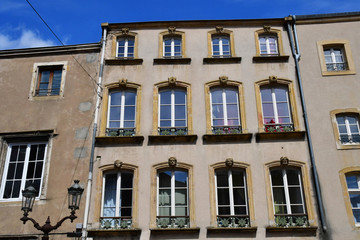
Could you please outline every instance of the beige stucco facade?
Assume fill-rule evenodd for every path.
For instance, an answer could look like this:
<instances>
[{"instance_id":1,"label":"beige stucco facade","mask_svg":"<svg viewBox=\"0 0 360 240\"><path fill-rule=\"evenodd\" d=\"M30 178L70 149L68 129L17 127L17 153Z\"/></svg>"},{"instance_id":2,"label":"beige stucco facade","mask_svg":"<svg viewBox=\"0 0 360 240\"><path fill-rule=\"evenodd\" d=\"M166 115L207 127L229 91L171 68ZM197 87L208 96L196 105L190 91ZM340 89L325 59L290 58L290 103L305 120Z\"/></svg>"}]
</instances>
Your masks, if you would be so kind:
<instances>
[{"instance_id":1,"label":"beige stucco facade","mask_svg":"<svg viewBox=\"0 0 360 240\"><path fill-rule=\"evenodd\" d=\"M9 145L26 144L40 142L47 144L43 171L40 197L36 200L33 209L29 216L34 218L41 226L45 223L47 216L50 216L52 225L64 217L70 214L68 207L67 190L75 179L79 179L81 184L85 186L88 172L88 165L91 147L91 131L95 98L93 80L88 76L97 79L100 44L86 44L73 46L10 50L0 51L0 108L2 113L0 117L0 129L1 149L0 174L3 183L5 173L7 154L9 154ZM1 197L0 206L0 239L38 239L41 232L35 229L30 221L24 224L19 220L23 214L21 210L21 199ZM36 93L39 73L43 68L49 69L54 66L61 66L62 71L61 88L60 93L47 96L40 96ZM67 219L59 229L56 229L50 239L66 239L66 232L75 231L75 223L82 223L84 206L83 200L77 213L79 217L72 223Z\"/></svg>"}]
</instances>

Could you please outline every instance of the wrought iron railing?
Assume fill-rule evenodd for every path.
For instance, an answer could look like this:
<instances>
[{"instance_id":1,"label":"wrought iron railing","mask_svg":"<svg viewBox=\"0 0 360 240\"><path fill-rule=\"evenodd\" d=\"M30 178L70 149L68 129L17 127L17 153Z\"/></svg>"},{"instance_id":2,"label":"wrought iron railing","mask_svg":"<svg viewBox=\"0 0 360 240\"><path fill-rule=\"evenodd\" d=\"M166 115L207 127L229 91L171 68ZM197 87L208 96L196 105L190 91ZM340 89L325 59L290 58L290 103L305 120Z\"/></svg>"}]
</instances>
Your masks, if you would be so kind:
<instances>
[{"instance_id":1,"label":"wrought iron railing","mask_svg":"<svg viewBox=\"0 0 360 240\"><path fill-rule=\"evenodd\" d=\"M242 129L241 126L213 126L212 129L213 134L238 134L242 133Z\"/></svg>"},{"instance_id":2,"label":"wrought iron railing","mask_svg":"<svg viewBox=\"0 0 360 240\"><path fill-rule=\"evenodd\" d=\"M269 123L268 124L264 124L264 128L265 132L289 132L294 131L294 127L292 123L286 124L280 123L282 124Z\"/></svg>"},{"instance_id":3,"label":"wrought iron railing","mask_svg":"<svg viewBox=\"0 0 360 240\"><path fill-rule=\"evenodd\" d=\"M190 227L190 223L189 216L157 216L156 220L156 224L158 228L188 228Z\"/></svg>"},{"instance_id":4,"label":"wrought iron railing","mask_svg":"<svg viewBox=\"0 0 360 240\"><path fill-rule=\"evenodd\" d=\"M326 64L327 70L328 71L344 71L348 69L347 63L328 63Z\"/></svg>"},{"instance_id":5,"label":"wrought iron railing","mask_svg":"<svg viewBox=\"0 0 360 240\"><path fill-rule=\"evenodd\" d=\"M106 131L106 136L134 136L135 134L135 128L107 128Z\"/></svg>"},{"instance_id":6,"label":"wrought iron railing","mask_svg":"<svg viewBox=\"0 0 360 240\"><path fill-rule=\"evenodd\" d=\"M60 88L52 88L50 89L36 89L35 91L35 95L38 96L44 96L59 95L60 91Z\"/></svg>"},{"instance_id":7,"label":"wrought iron railing","mask_svg":"<svg viewBox=\"0 0 360 240\"><path fill-rule=\"evenodd\" d=\"M229 228L246 227L250 227L250 217L247 215L218 215L217 218L217 227Z\"/></svg>"},{"instance_id":8,"label":"wrought iron railing","mask_svg":"<svg viewBox=\"0 0 360 240\"><path fill-rule=\"evenodd\" d=\"M100 220L100 228L103 229L128 229L132 228L132 219L129 215L129 217L101 217Z\"/></svg>"},{"instance_id":9,"label":"wrought iron railing","mask_svg":"<svg viewBox=\"0 0 360 240\"><path fill-rule=\"evenodd\" d=\"M342 135L340 136L340 140L342 144L355 143L360 143L360 135L358 134L352 134L350 135Z\"/></svg>"},{"instance_id":10,"label":"wrought iron railing","mask_svg":"<svg viewBox=\"0 0 360 240\"><path fill-rule=\"evenodd\" d=\"M305 227L309 226L309 222L308 217L306 214L275 214L275 223L277 227Z\"/></svg>"},{"instance_id":11,"label":"wrought iron railing","mask_svg":"<svg viewBox=\"0 0 360 240\"><path fill-rule=\"evenodd\" d=\"M159 135L173 135L178 136L187 135L188 133L187 127L159 127L158 129Z\"/></svg>"}]
</instances>

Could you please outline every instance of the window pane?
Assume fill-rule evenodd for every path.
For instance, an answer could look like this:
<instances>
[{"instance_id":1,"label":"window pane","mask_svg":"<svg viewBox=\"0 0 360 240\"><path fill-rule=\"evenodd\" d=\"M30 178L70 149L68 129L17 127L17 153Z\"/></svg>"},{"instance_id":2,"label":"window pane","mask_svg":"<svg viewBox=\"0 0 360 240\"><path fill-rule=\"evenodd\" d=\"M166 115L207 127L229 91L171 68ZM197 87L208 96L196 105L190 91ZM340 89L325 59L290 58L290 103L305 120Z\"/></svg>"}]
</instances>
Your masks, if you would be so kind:
<instances>
[{"instance_id":1,"label":"window pane","mask_svg":"<svg viewBox=\"0 0 360 240\"><path fill-rule=\"evenodd\" d=\"M356 124L357 123L357 119L359 118L352 116L347 116L347 120L349 121L349 124Z\"/></svg>"},{"instance_id":2,"label":"window pane","mask_svg":"<svg viewBox=\"0 0 360 240\"><path fill-rule=\"evenodd\" d=\"M244 186L244 173L241 171L232 171L233 186Z\"/></svg>"},{"instance_id":3,"label":"window pane","mask_svg":"<svg viewBox=\"0 0 360 240\"><path fill-rule=\"evenodd\" d=\"M239 114L238 110L238 106L236 105L227 105L227 112L228 118L238 118Z\"/></svg>"},{"instance_id":4,"label":"window pane","mask_svg":"<svg viewBox=\"0 0 360 240\"><path fill-rule=\"evenodd\" d=\"M130 216L128 217L132 216L131 210L133 209L129 208L120 208L120 214L118 215L123 216Z\"/></svg>"},{"instance_id":5,"label":"window pane","mask_svg":"<svg viewBox=\"0 0 360 240\"><path fill-rule=\"evenodd\" d=\"M174 90L175 98L175 104L185 104L186 100L186 92L183 90Z\"/></svg>"},{"instance_id":6,"label":"window pane","mask_svg":"<svg viewBox=\"0 0 360 240\"><path fill-rule=\"evenodd\" d=\"M261 88L260 93L261 91L261 96L262 102L266 101L267 102L272 102L272 100L271 89L267 88Z\"/></svg>"},{"instance_id":7,"label":"window pane","mask_svg":"<svg viewBox=\"0 0 360 240\"><path fill-rule=\"evenodd\" d=\"M212 103L220 103L224 102L222 100L222 90L220 89L212 89L211 91L211 95Z\"/></svg>"},{"instance_id":8,"label":"window pane","mask_svg":"<svg viewBox=\"0 0 360 240\"><path fill-rule=\"evenodd\" d=\"M51 94L54 95L58 95L60 93L60 89L61 81L62 70L54 70L52 84L52 89Z\"/></svg>"},{"instance_id":9,"label":"window pane","mask_svg":"<svg viewBox=\"0 0 360 240\"><path fill-rule=\"evenodd\" d=\"M305 213L303 206L304 205L291 205L291 208L292 214L303 213Z\"/></svg>"},{"instance_id":10,"label":"window pane","mask_svg":"<svg viewBox=\"0 0 360 240\"><path fill-rule=\"evenodd\" d=\"M353 209L353 211L354 219L355 223L360 223L360 209Z\"/></svg>"},{"instance_id":11,"label":"window pane","mask_svg":"<svg viewBox=\"0 0 360 240\"><path fill-rule=\"evenodd\" d=\"M288 105L288 103L284 102L286 103L277 103L277 108L279 117L280 116L290 116Z\"/></svg>"},{"instance_id":12,"label":"window pane","mask_svg":"<svg viewBox=\"0 0 360 240\"><path fill-rule=\"evenodd\" d=\"M119 107L111 107L110 110L110 120L120 120L120 114L121 108Z\"/></svg>"},{"instance_id":13,"label":"window pane","mask_svg":"<svg viewBox=\"0 0 360 240\"><path fill-rule=\"evenodd\" d=\"M355 175L348 175L347 177L346 175L346 180L348 189L358 189L359 187L358 188L357 176Z\"/></svg>"},{"instance_id":14,"label":"window pane","mask_svg":"<svg viewBox=\"0 0 360 240\"><path fill-rule=\"evenodd\" d=\"M169 120L165 121L161 120L160 123L160 127L171 127L171 121Z\"/></svg>"},{"instance_id":15,"label":"window pane","mask_svg":"<svg viewBox=\"0 0 360 240\"><path fill-rule=\"evenodd\" d=\"M171 214L171 208L169 207L159 207L159 216L170 216Z\"/></svg>"},{"instance_id":16,"label":"window pane","mask_svg":"<svg viewBox=\"0 0 360 240\"><path fill-rule=\"evenodd\" d=\"M120 202L121 200L120 205L122 207L131 207L132 205L132 190L121 190L120 197Z\"/></svg>"},{"instance_id":17,"label":"window pane","mask_svg":"<svg viewBox=\"0 0 360 240\"><path fill-rule=\"evenodd\" d=\"M161 91L160 94L160 104L171 104L171 91L169 90L164 90L166 91Z\"/></svg>"},{"instance_id":18,"label":"window pane","mask_svg":"<svg viewBox=\"0 0 360 240\"><path fill-rule=\"evenodd\" d=\"M286 204L284 189L283 187L273 187L273 193L274 203L277 204Z\"/></svg>"},{"instance_id":19,"label":"window pane","mask_svg":"<svg viewBox=\"0 0 360 240\"><path fill-rule=\"evenodd\" d=\"M227 89L225 90L226 94L226 102L229 103L238 103L238 95L236 90L232 89Z\"/></svg>"},{"instance_id":20,"label":"window pane","mask_svg":"<svg viewBox=\"0 0 360 240\"><path fill-rule=\"evenodd\" d=\"M235 188L237 189L233 189L234 198L233 201L234 199L234 204L237 205L244 205L246 204L245 189L243 188Z\"/></svg>"},{"instance_id":21,"label":"window pane","mask_svg":"<svg viewBox=\"0 0 360 240\"><path fill-rule=\"evenodd\" d=\"M299 185L299 171L297 170L288 169L287 171L286 169L287 177L288 185Z\"/></svg>"},{"instance_id":22,"label":"window pane","mask_svg":"<svg viewBox=\"0 0 360 240\"><path fill-rule=\"evenodd\" d=\"M281 170L271 170L271 176L272 186L282 186L284 185L283 181L283 177L282 172Z\"/></svg>"},{"instance_id":23,"label":"window pane","mask_svg":"<svg viewBox=\"0 0 360 240\"><path fill-rule=\"evenodd\" d=\"M213 118L224 118L223 107L223 105L215 104L217 105L213 104L212 106L212 110Z\"/></svg>"},{"instance_id":24,"label":"window pane","mask_svg":"<svg viewBox=\"0 0 360 240\"><path fill-rule=\"evenodd\" d=\"M301 190L300 187L289 187L289 191L290 203L293 204L302 204Z\"/></svg>"},{"instance_id":25,"label":"window pane","mask_svg":"<svg viewBox=\"0 0 360 240\"><path fill-rule=\"evenodd\" d=\"M169 189L159 189L159 206L171 206L171 190Z\"/></svg>"},{"instance_id":26,"label":"window pane","mask_svg":"<svg viewBox=\"0 0 360 240\"><path fill-rule=\"evenodd\" d=\"M136 92L132 91L126 91L125 94L125 105L135 105L136 103Z\"/></svg>"},{"instance_id":27,"label":"window pane","mask_svg":"<svg viewBox=\"0 0 360 240\"><path fill-rule=\"evenodd\" d=\"M275 214L287 214L287 210L286 205L277 205L273 206L275 207Z\"/></svg>"},{"instance_id":28,"label":"window pane","mask_svg":"<svg viewBox=\"0 0 360 240\"><path fill-rule=\"evenodd\" d=\"M274 119L274 113L273 104L271 103L264 103L262 104L263 110L263 114L265 118L267 117L271 117L269 118Z\"/></svg>"},{"instance_id":29,"label":"window pane","mask_svg":"<svg viewBox=\"0 0 360 240\"><path fill-rule=\"evenodd\" d=\"M346 134L347 136L347 130L345 125L338 125L339 133L342 134Z\"/></svg>"},{"instance_id":30,"label":"window pane","mask_svg":"<svg viewBox=\"0 0 360 240\"><path fill-rule=\"evenodd\" d=\"M176 120L175 123L175 127L186 127L186 121L182 120Z\"/></svg>"},{"instance_id":31,"label":"window pane","mask_svg":"<svg viewBox=\"0 0 360 240\"><path fill-rule=\"evenodd\" d=\"M229 186L228 181L228 174L227 170L218 170L216 171L217 187L227 187Z\"/></svg>"},{"instance_id":32,"label":"window pane","mask_svg":"<svg viewBox=\"0 0 360 240\"><path fill-rule=\"evenodd\" d=\"M162 187L171 187L171 171L163 171L165 172L160 172L159 175L159 185L160 189Z\"/></svg>"},{"instance_id":33,"label":"window pane","mask_svg":"<svg viewBox=\"0 0 360 240\"><path fill-rule=\"evenodd\" d=\"M8 169L7 178L6 178L7 180L14 179L16 166L16 163L10 163Z\"/></svg>"},{"instance_id":34,"label":"window pane","mask_svg":"<svg viewBox=\"0 0 360 240\"><path fill-rule=\"evenodd\" d=\"M223 188L219 189L219 188L217 189L218 205L229 205L230 203L229 194L229 190L228 188L222 189Z\"/></svg>"},{"instance_id":35,"label":"window pane","mask_svg":"<svg viewBox=\"0 0 360 240\"><path fill-rule=\"evenodd\" d=\"M230 215L230 207L218 207L218 214L221 215Z\"/></svg>"},{"instance_id":36,"label":"window pane","mask_svg":"<svg viewBox=\"0 0 360 240\"><path fill-rule=\"evenodd\" d=\"M350 195L350 199L352 207L355 208L360 208L360 194L348 194Z\"/></svg>"},{"instance_id":37,"label":"window pane","mask_svg":"<svg viewBox=\"0 0 360 240\"><path fill-rule=\"evenodd\" d=\"M288 101L287 96L287 89L282 87L277 87L273 89L275 90L274 91L276 96L276 100L277 102L282 101L288 102L286 101Z\"/></svg>"},{"instance_id":38,"label":"window pane","mask_svg":"<svg viewBox=\"0 0 360 240\"><path fill-rule=\"evenodd\" d=\"M224 120L213 120L213 126L224 126Z\"/></svg>"},{"instance_id":39,"label":"window pane","mask_svg":"<svg viewBox=\"0 0 360 240\"><path fill-rule=\"evenodd\" d=\"M127 106L126 108L125 106L124 113L124 120L134 120L135 118L135 106L133 107L132 105L131 107Z\"/></svg>"},{"instance_id":40,"label":"window pane","mask_svg":"<svg viewBox=\"0 0 360 240\"><path fill-rule=\"evenodd\" d=\"M186 205L187 203L187 190L185 189L176 189L175 192L175 205Z\"/></svg>"},{"instance_id":41,"label":"window pane","mask_svg":"<svg viewBox=\"0 0 360 240\"><path fill-rule=\"evenodd\" d=\"M117 174L106 174L105 179L105 189L103 206L103 216L106 217L111 217L115 216L116 196L116 190Z\"/></svg>"},{"instance_id":42,"label":"window pane","mask_svg":"<svg viewBox=\"0 0 360 240\"><path fill-rule=\"evenodd\" d=\"M175 216L185 216L189 215L187 213L187 207L175 207Z\"/></svg>"},{"instance_id":43,"label":"window pane","mask_svg":"<svg viewBox=\"0 0 360 240\"><path fill-rule=\"evenodd\" d=\"M234 211L235 215L247 215L247 209L244 205L244 207L234 207Z\"/></svg>"},{"instance_id":44,"label":"window pane","mask_svg":"<svg viewBox=\"0 0 360 240\"><path fill-rule=\"evenodd\" d=\"M175 187L187 187L187 172L181 171L175 171Z\"/></svg>"},{"instance_id":45,"label":"window pane","mask_svg":"<svg viewBox=\"0 0 360 240\"><path fill-rule=\"evenodd\" d=\"M171 106L167 105L162 105L164 106L160 106L160 119L171 119Z\"/></svg>"},{"instance_id":46,"label":"window pane","mask_svg":"<svg viewBox=\"0 0 360 240\"><path fill-rule=\"evenodd\" d=\"M359 133L359 130L357 125L350 125L350 131L352 134L357 133Z\"/></svg>"},{"instance_id":47,"label":"window pane","mask_svg":"<svg viewBox=\"0 0 360 240\"><path fill-rule=\"evenodd\" d=\"M111 93L110 98L111 96L111 103L109 104L114 105L120 105L121 103L121 99L122 93L120 92L113 92L115 93Z\"/></svg>"},{"instance_id":48,"label":"window pane","mask_svg":"<svg viewBox=\"0 0 360 240\"><path fill-rule=\"evenodd\" d=\"M121 188L132 188L133 182L133 174L129 172L122 172L121 175Z\"/></svg>"},{"instance_id":49,"label":"window pane","mask_svg":"<svg viewBox=\"0 0 360 240\"><path fill-rule=\"evenodd\" d=\"M186 119L186 106L184 105L179 105L175 106L175 119Z\"/></svg>"}]
</instances>

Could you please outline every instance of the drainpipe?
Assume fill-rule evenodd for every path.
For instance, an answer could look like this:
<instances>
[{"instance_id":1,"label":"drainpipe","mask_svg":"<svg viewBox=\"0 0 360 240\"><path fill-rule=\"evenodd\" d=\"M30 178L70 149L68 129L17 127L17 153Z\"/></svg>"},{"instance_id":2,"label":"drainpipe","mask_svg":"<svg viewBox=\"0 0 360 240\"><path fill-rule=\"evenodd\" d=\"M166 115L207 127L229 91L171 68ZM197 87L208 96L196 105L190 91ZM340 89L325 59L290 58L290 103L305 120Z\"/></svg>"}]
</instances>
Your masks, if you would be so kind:
<instances>
[{"instance_id":1,"label":"drainpipe","mask_svg":"<svg viewBox=\"0 0 360 240\"><path fill-rule=\"evenodd\" d=\"M89 170L87 186L86 202L85 205L84 217L82 233L82 240L86 240L87 236L87 231L88 219L90 204L93 173L94 158L95 140L97 130L98 116L100 107L101 99L102 99L101 94L102 89L101 87L102 83L102 79L104 64L104 59L105 47L106 43L107 29L105 25L103 31L101 54L99 76L97 86L97 96L96 107L94 117L93 131L92 140L90 160L89 166Z\"/></svg>"},{"instance_id":2,"label":"drainpipe","mask_svg":"<svg viewBox=\"0 0 360 240\"><path fill-rule=\"evenodd\" d=\"M306 107L304 97L299 65L300 53L297 35L296 28L296 19L295 15L291 16L292 20L292 26L290 26L290 21L287 22L287 31L289 36L291 47L292 52L295 62L295 66L299 89L304 120L306 133L308 141L308 145L312 171L315 184L315 189L318 205L318 210L322 227L322 232L326 232L327 228L326 224L326 220L324 214L324 209L322 197L321 195L319 181L315 162L314 153L312 145L312 141L310 133ZM295 39L294 43L293 35Z\"/></svg>"}]
</instances>

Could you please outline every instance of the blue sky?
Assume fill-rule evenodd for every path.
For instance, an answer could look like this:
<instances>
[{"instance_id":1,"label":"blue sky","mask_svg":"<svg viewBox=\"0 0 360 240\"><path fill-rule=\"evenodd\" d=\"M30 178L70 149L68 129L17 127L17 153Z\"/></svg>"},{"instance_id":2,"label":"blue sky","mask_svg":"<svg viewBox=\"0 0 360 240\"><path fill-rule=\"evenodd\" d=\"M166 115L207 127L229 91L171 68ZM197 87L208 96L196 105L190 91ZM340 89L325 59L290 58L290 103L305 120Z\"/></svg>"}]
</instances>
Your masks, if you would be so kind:
<instances>
[{"instance_id":1,"label":"blue sky","mask_svg":"<svg viewBox=\"0 0 360 240\"><path fill-rule=\"evenodd\" d=\"M169 0L140 0L136 1L122 0L48 0L44 1L36 0L29 0L30 2L60 38L65 45L99 42L101 37L101 22L108 22L112 23L129 22L159 21L176 20L201 20L224 19L280 18L290 15L314 14L356 11L360 11L360 0L274 0L270 1L260 0L179 0L175 1ZM9 49L61 45L43 23L25 0L0 0L0 50Z\"/></svg>"}]
</instances>

